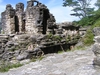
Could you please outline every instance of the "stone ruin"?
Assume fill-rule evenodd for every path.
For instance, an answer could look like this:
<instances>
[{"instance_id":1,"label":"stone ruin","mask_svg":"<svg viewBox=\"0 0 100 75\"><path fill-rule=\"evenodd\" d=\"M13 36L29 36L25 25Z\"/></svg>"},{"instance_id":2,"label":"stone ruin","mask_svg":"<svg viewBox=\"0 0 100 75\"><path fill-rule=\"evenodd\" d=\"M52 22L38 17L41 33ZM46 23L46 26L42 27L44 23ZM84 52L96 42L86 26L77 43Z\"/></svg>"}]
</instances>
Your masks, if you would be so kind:
<instances>
[{"instance_id":1,"label":"stone ruin","mask_svg":"<svg viewBox=\"0 0 100 75\"><path fill-rule=\"evenodd\" d=\"M70 49L76 44L77 44L80 37L79 30L80 27L78 26L73 26L73 23L71 22L58 23L58 24L54 21L56 21L53 15L50 13L48 8L43 4L38 1L34 0L30 0L32 1L28 1L27 4L26 10L24 12L24 5L25 4L21 3L16 4L16 9L12 9L14 8L9 4L6 6L6 10L1 14L2 30L2 34L0 34L0 60L4 60L11 61L11 62L16 60L20 61L26 59L30 59L34 57L35 56L40 56L44 54L50 53L54 53L59 51L60 50L67 51L65 50Z\"/></svg>"},{"instance_id":2,"label":"stone ruin","mask_svg":"<svg viewBox=\"0 0 100 75\"><path fill-rule=\"evenodd\" d=\"M46 8L48 7L38 1L34 0L29 1L27 2L27 6L24 12L24 5L25 4L21 3L16 4L16 8L14 9L10 4L6 5L6 9L3 13L2 11L1 17L2 15L1 19L2 25L2 31L6 34L22 33L39 33L46 34L46 32L48 29L49 25L52 25L53 26L55 22L55 20L54 16L50 13L48 8Z\"/></svg>"}]
</instances>

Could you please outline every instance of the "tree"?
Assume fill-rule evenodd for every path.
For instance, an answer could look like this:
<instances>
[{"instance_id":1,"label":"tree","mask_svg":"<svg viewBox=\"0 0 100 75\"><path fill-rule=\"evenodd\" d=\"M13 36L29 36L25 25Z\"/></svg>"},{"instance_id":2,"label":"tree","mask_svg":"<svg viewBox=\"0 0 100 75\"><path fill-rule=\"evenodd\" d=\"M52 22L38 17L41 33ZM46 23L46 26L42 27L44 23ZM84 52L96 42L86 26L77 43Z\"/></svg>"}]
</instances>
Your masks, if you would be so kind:
<instances>
[{"instance_id":1,"label":"tree","mask_svg":"<svg viewBox=\"0 0 100 75\"><path fill-rule=\"evenodd\" d=\"M94 11L94 8L90 8L90 6L89 8L91 0L63 0L64 2L63 1L63 6L66 7L67 6L72 7L72 11L74 11L74 13L70 15L75 16L76 16L80 18L80 19L88 16L91 15L90 12Z\"/></svg>"},{"instance_id":2,"label":"tree","mask_svg":"<svg viewBox=\"0 0 100 75\"><path fill-rule=\"evenodd\" d=\"M100 9L100 0L97 0L95 4L95 6L99 7L97 8Z\"/></svg>"}]
</instances>

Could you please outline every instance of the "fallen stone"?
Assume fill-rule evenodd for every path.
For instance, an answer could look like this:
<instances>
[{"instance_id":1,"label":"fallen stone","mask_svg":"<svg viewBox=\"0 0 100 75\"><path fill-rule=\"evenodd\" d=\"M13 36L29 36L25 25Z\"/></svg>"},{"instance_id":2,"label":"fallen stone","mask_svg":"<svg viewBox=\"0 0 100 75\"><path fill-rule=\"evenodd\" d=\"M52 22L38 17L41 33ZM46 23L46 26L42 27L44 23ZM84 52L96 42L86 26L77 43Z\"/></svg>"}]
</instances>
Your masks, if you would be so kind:
<instances>
[{"instance_id":1,"label":"fallen stone","mask_svg":"<svg viewBox=\"0 0 100 75\"><path fill-rule=\"evenodd\" d=\"M20 61L28 58L29 54L26 52L21 53L23 54L18 55L18 57L16 59Z\"/></svg>"},{"instance_id":2,"label":"fallen stone","mask_svg":"<svg viewBox=\"0 0 100 75\"><path fill-rule=\"evenodd\" d=\"M100 56L98 56L94 58L93 64L99 66L100 66Z\"/></svg>"},{"instance_id":3,"label":"fallen stone","mask_svg":"<svg viewBox=\"0 0 100 75\"><path fill-rule=\"evenodd\" d=\"M99 36L100 34L100 27L95 27L93 30L93 32L95 36Z\"/></svg>"},{"instance_id":4,"label":"fallen stone","mask_svg":"<svg viewBox=\"0 0 100 75\"><path fill-rule=\"evenodd\" d=\"M94 53L96 56L100 56L100 44L96 43L94 44L92 49Z\"/></svg>"}]
</instances>

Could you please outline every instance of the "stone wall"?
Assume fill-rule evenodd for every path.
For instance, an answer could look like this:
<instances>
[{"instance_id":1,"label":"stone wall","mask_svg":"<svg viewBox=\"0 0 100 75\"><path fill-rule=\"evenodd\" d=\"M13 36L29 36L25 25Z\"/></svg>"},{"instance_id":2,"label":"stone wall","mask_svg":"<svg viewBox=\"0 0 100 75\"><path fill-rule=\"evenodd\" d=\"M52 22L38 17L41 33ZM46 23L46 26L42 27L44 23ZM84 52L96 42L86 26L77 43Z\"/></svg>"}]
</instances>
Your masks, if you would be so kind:
<instances>
[{"instance_id":1,"label":"stone wall","mask_svg":"<svg viewBox=\"0 0 100 75\"><path fill-rule=\"evenodd\" d=\"M100 66L100 27L97 27L93 29L93 31L95 36L94 40L95 42L93 46L93 51L96 57L95 56L93 63L94 61L94 65Z\"/></svg>"},{"instance_id":2,"label":"stone wall","mask_svg":"<svg viewBox=\"0 0 100 75\"><path fill-rule=\"evenodd\" d=\"M4 35L0 35L0 60L11 61L20 61L26 59L30 59L37 56L41 56L42 54L53 53L57 52L61 50L61 51L65 51L72 48L70 47L72 46L76 46L74 45L78 42L79 38L77 36L79 35L72 37L67 37L65 34L65 36L62 34L57 35L59 34L53 35L54 34L39 35L41 34L37 35L33 34L35 35L27 34L29 35L25 34L16 34L18 35L12 34L8 35L2 34Z\"/></svg>"},{"instance_id":3,"label":"stone wall","mask_svg":"<svg viewBox=\"0 0 100 75\"><path fill-rule=\"evenodd\" d=\"M24 10L24 4L23 3L20 3L16 4L16 9L15 22L15 32L20 32L20 33L24 31L23 29L24 29L23 25L24 27L23 23L24 25L23 21L23 18L24 14L23 16Z\"/></svg>"},{"instance_id":4,"label":"stone wall","mask_svg":"<svg viewBox=\"0 0 100 75\"><path fill-rule=\"evenodd\" d=\"M14 23L15 25L15 20L14 15L15 17L15 11L11 5L9 4L7 5L6 6L6 10L3 12L1 17L3 18L1 19L2 25L2 29L4 30L5 34L10 34L15 32L15 28L14 30L15 26Z\"/></svg>"},{"instance_id":5,"label":"stone wall","mask_svg":"<svg viewBox=\"0 0 100 75\"><path fill-rule=\"evenodd\" d=\"M52 15L50 13L48 8L46 8L48 7L38 1L34 0L31 0L27 2L27 7L24 12L24 5L25 4L21 3L16 4L16 9L13 9L13 8L9 3L6 7L6 9L3 13L2 11L1 17L2 15L1 19L2 23L2 30L3 30L5 34L10 34L18 32L21 33L35 33L35 34L39 33L46 34L48 23L48 22L52 24L53 26L53 22L55 22L55 20L53 21L49 20L52 19L50 18L55 19L54 16L52 18Z\"/></svg>"}]
</instances>

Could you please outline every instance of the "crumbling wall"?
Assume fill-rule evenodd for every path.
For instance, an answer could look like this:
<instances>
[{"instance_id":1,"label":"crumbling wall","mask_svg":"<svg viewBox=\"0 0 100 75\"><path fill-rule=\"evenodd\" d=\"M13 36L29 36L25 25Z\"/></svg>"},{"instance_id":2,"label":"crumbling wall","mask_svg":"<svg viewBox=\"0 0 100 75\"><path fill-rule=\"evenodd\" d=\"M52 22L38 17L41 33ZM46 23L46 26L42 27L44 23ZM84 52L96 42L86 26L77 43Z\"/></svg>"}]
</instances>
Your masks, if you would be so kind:
<instances>
[{"instance_id":1,"label":"crumbling wall","mask_svg":"<svg viewBox=\"0 0 100 75\"><path fill-rule=\"evenodd\" d=\"M3 25L2 29L3 29L5 33L10 33L8 34L17 33L15 32L24 33L22 32L27 33L35 33L35 34L39 33L46 34L47 28L49 27L47 27L48 25L48 20L49 22L49 23L52 22L51 25L52 25L55 20L53 21L49 20L50 18L51 20L51 16L54 20L55 19L53 15L51 15L48 8L46 8L48 7L38 1L34 0L30 0L32 1L28 1L27 3L27 7L24 12L24 5L25 4L21 3L16 4L16 9L12 9L14 8L10 5L8 5L7 4L6 9L2 14L2 19L1 17L2 21L2 27Z\"/></svg>"},{"instance_id":2,"label":"crumbling wall","mask_svg":"<svg viewBox=\"0 0 100 75\"><path fill-rule=\"evenodd\" d=\"M15 23L16 21L15 26L15 30L16 28L15 32L20 32L20 34L23 30L24 32L23 27L24 27L23 24L23 18L24 8L24 4L23 3L20 3L16 4L16 10Z\"/></svg>"},{"instance_id":3,"label":"crumbling wall","mask_svg":"<svg viewBox=\"0 0 100 75\"><path fill-rule=\"evenodd\" d=\"M31 33L37 33L37 27L36 29L37 21L38 17L39 19L39 11L38 7L34 6L33 3L35 2L31 1L28 1L27 4L27 8L25 12L26 12L26 27L25 25L26 32Z\"/></svg>"},{"instance_id":4,"label":"crumbling wall","mask_svg":"<svg viewBox=\"0 0 100 75\"><path fill-rule=\"evenodd\" d=\"M7 5L6 6L6 12L5 10L2 14L2 20L1 18L2 24L2 28L5 34L10 34L15 32L15 24L14 26L15 22L15 16L14 18L15 14L15 11L11 5L9 4Z\"/></svg>"}]
</instances>

